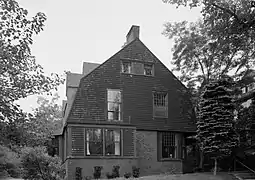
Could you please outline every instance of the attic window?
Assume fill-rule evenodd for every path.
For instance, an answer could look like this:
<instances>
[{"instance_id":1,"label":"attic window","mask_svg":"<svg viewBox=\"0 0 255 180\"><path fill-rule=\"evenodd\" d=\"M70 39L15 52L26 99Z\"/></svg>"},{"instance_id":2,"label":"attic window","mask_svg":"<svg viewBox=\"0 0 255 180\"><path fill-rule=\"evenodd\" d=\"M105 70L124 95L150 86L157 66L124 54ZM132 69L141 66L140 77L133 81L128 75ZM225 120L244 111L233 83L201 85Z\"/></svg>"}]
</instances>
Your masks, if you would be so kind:
<instances>
[{"instance_id":1,"label":"attic window","mask_svg":"<svg viewBox=\"0 0 255 180\"><path fill-rule=\"evenodd\" d=\"M153 76L154 75L154 71L153 64L151 63L145 63L138 61L122 61L122 67L121 72L124 73L139 75Z\"/></svg>"},{"instance_id":2,"label":"attic window","mask_svg":"<svg viewBox=\"0 0 255 180\"><path fill-rule=\"evenodd\" d=\"M144 64L144 75L152 76L153 74L153 66L150 64Z\"/></svg>"},{"instance_id":3,"label":"attic window","mask_svg":"<svg viewBox=\"0 0 255 180\"><path fill-rule=\"evenodd\" d=\"M131 73L131 62L123 62L122 65L122 72L125 73Z\"/></svg>"}]
</instances>

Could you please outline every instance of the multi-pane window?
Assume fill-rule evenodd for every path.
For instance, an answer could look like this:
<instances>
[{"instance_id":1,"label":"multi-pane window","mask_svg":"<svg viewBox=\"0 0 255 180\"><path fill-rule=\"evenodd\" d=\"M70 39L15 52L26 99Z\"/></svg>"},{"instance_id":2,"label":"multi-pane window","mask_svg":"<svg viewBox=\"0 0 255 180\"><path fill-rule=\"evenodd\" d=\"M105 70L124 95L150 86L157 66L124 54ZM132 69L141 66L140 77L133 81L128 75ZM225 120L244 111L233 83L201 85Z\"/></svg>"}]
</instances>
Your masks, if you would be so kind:
<instances>
[{"instance_id":1,"label":"multi-pane window","mask_svg":"<svg viewBox=\"0 0 255 180\"><path fill-rule=\"evenodd\" d=\"M162 156L163 160L165 158L176 158L176 149L175 134L170 132L162 132Z\"/></svg>"},{"instance_id":2,"label":"multi-pane window","mask_svg":"<svg viewBox=\"0 0 255 180\"><path fill-rule=\"evenodd\" d=\"M71 150L70 154L73 156L80 156L78 157L87 156L95 156L99 157L104 156L124 156L126 157L135 156L135 139L134 132L135 132L134 128L128 128L104 127L106 128L100 127L71 127L71 137L72 141L70 145L71 145ZM62 152L60 156L64 156ZM61 149L65 149L62 146Z\"/></svg>"},{"instance_id":3,"label":"multi-pane window","mask_svg":"<svg viewBox=\"0 0 255 180\"><path fill-rule=\"evenodd\" d=\"M120 130L115 130L105 129L105 154L108 155L120 155Z\"/></svg>"},{"instance_id":4,"label":"multi-pane window","mask_svg":"<svg viewBox=\"0 0 255 180\"><path fill-rule=\"evenodd\" d=\"M162 93L154 92L153 95L153 112L154 116L159 117L168 117L168 97L167 93Z\"/></svg>"},{"instance_id":5,"label":"multi-pane window","mask_svg":"<svg viewBox=\"0 0 255 180\"><path fill-rule=\"evenodd\" d=\"M86 155L103 155L103 142L102 133L102 129L86 129Z\"/></svg>"},{"instance_id":6,"label":"multi-pane window","mask_svg":"<svg viewBox=\"0 0 255 180\"><path fill-rule=\"evenodd\" d=\"M154 72L153 74L153 63L145 63L138 61L122 61L122 73L129 73L138 75L142 75L153 76Z\"/></svg>"},{"instance_id":7,"label":"multi-pane window","mask_svg":"<svg viewBox=\"0 0 255 180\"><path fill-rule=\"evenodd\" d=\"M107 102L108 114L108 120L111 121L120 121L121 119L121 91L119 90L108 90L107 94L107 98L108 104Z\"/></svg>"},{"instance_id":8,"label":"multi-pane window","mask_svg":"<svg viewBox=\"0 0 255 180\"><path fill-rule=\"evenodd\" d=\"M144 75L152 76L153 74L153 66L150 64L144 64Z\"/></svg>"},{"instance_id":9,"label":"multi-pane window","mask_svg":"<svg viewBox=\"0 0 255 180\"><path fill-rule=\"evenodd\" d=\"M131 73L131 62L122 62L122 72L125 73Z\"/></svg>"}]
</instances>

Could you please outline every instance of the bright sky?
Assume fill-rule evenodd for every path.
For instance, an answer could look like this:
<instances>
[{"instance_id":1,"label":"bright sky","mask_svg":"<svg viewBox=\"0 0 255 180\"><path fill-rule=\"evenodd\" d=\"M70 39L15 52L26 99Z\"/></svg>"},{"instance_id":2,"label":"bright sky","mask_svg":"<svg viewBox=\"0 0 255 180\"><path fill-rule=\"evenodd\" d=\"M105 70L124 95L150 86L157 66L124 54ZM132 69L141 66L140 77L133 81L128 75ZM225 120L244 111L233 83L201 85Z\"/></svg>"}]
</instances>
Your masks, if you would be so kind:
<instances>
[{"instance_id":1,"label":"bright sky","mask_svg":"<svg viewBox=\"0 0 255 180\"><path fill-rule=\"evenodd\" d=\"M43 31L34 38L34 43L32 47L32 54L36 57L36 61L44 67L45 72L50 73L52 72L62 74L65 70L78 73L82 72L82 62L86 61L89 62L102 63L118 51L124 43L126 35L132 25L140 25L140 38L151 51L170 69L171 51L172 41L161 34L163 30L163 24L166 22L172 22L185 20L190 21L194 21L201 15L198 9L181 8L177 9L173 6L164 3L160 0L100 0L102 1L91 0L18 0L21 6L28 10L30 16L34 16L36 12L44 12L47 17L46 24ZM36 97L33 96L20 101L21 107L27 111L31 111L31 107L36 107ZM59 93L61 99L65 99L65 86L60 86Z\"/></svg>"}]
</instances>

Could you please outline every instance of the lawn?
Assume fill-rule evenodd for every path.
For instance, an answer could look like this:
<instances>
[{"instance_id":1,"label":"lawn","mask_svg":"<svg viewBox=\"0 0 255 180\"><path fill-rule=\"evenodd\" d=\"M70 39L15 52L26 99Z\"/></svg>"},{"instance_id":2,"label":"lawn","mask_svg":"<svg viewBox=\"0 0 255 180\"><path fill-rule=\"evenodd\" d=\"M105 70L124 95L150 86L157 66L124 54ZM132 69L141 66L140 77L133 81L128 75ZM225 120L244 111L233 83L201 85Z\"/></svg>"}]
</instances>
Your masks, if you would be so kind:
<instances>
[{"instance_id":1,"label":"lawn","mask_svg":"<svg viewBox=\"0 0 255 180\"><path fill-rule=\"evenodd\" d=\"M215 176L211 173L195 173L191 174L187 174L169 175L164 175L146 176L138 178L136 179L139 180L235 180L235 178L227 173L219 173L219 174ZM126 180L123 178L119 178L115 180Z\"/></svg>"}]
</instances>

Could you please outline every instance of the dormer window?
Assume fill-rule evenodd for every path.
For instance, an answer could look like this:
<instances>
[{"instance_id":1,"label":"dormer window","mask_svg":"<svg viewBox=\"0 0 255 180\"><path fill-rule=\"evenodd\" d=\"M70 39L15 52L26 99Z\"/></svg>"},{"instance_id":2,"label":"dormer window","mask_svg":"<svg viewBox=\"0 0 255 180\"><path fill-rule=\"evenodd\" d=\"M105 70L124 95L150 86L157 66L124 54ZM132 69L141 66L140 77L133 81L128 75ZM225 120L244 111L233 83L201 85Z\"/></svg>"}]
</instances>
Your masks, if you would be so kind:
<instances>
[{"instance_id":1,"label":"dormer window","mask_svg":"<svg viewBox=\"0 0 255 180\"><path fill-rule=\"evenodd\" d=\"M125 73L131 73L131 62L122 62L122 72Z\"/></svg>"},{"instance_id":2,"label":"dormer window","mask_svg":"<svg viewBox=\"0 0 255 180\"><path fill-rule=\"evenodd\" d=\"M150 64L144 64L144 75L152 76L153 74L153 66Z\"/></svg>"}]
</instances>

